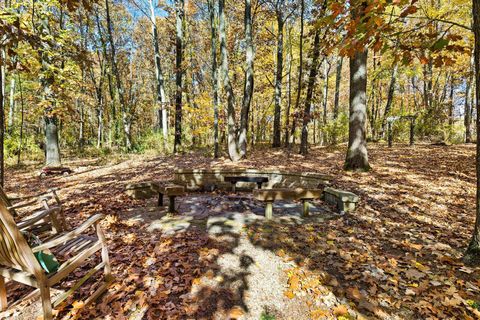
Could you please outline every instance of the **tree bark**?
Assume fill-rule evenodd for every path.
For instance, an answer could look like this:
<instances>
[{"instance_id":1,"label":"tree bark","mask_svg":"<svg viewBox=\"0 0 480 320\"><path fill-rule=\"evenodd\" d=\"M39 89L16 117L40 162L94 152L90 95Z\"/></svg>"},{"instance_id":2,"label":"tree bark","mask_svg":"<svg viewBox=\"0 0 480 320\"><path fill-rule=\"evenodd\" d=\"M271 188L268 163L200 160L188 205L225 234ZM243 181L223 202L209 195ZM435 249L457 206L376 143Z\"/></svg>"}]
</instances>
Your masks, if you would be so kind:
<instances>
[{"instance_id":1,"label":"tree bark","mask_svg":"<svg viewBox=\"0 0 480 320\"><path fill-rule=\"evenodd\" d=\"M300 26L299 49L299 58L298 79L297 92L294 111L296 114L299 110L302 87L303 67L303 48L304 26L304 17L305 5L304 0L300 0ZM288 141L288 148L291 142L294 143L297 120L295 116L292 123L291 134L290 134L292 142Z\"/></svg>"},{"instance_id":2,"label":"tree bark","mask_svg":"<svg viewBox=\"0 0 480 320\"><path fill-rule=\"evenodd\" d=\"M339 111L339 107L340 89L342 72L343 62L343 58L341 55L338 59L337 63L336 72L335 88L334 103L333 114L333 118L335 122L335 127L337 126L336 121L338 118ZM337 144L337 132L336 127L333 133L332 142L334 145Z\"/></svg>"},{"instance_id":3,"label":"tree bark","mask_svg":"<svg viewBox=\"0 0 480 320\"><path fill-rule=\"evenodd\" d=\"M219 122L218 99L218 77L217 54L217 31L215 19L215 11L214 0L208 0L208 7L210 20L211 38L211 44L212 66L212 77L213 99L214 125L214 158L219 158L219 127L218 129Z\"/></svg>"},{"instance_id":4,"label":"tree bark","mask_svg":"<svg viewBox=\"0 0 480 320\"><path fill-rule=\"evenodd\" d=\"M8 124L8 131L10 135L13 133L14 120L15 106L15 97L14 99L15 91L15 78L12 77L10 81L10 96L9 105Z\"/></svg>"},{"instance_id":5,"label":"tree bark","mask_svg":"<svg viewBox=\"0 0 480 320\"><path fill-rule=\"evenodd\" d=\"M473 107L473 102L471 99L471 94L472 84L474 76L474 63L472 58L471 71L466 81L465 98L464 122L465 128L465 143L472 143L471 124L472 119L471 115Z\"/></svg>"},{"instance_id":6,"label":"tree bark","mask_svg":"<svg viewBox=\"0 0 480 320\"><path fill-rule=\"evenodd\" d=\"M287 79L287 105L285 117L286 121L285 126L285 132L284 143L285 147L289 147L290 131L290 114L292 99L292 82L291 75L292 69L293 52L291 37L292 26L287 27L288 31L288 51L287 62L288 66Z\"/></svg>"},{"instance_id":7,"label":"tree bark","mask_svg":"<svg viewBox=\"0 0 480 320\"><path fill-rule=\"evenodd\" d=\"M303 115L302 132L301 137L300 154L305 155L308 153L308 124L310 120L310 113L312 104L312 100L315 83L318 71L318 63L320 52L320 31L321 30L317 29L315 34L313 47L312 50L312 63L311 63L308 81L306 98L305 103L305 107Z\"/></svg>"},{"instance_id":8,"label":"tree bark","mask_svg":"<svg viewBox=\"0 0 480 320\"><path fill-rule=\"evenodd\" d=\"M350 59L350 105L349 128L349 140L345 166L345 170L362 171L368 171L370 168L368 161L367 145L366 140L366 97L367 75L367 49L355 53Z\"/></svg>"},{"instance_id":9,"label":"tree bark","mask_svg":"<svg viewBox=\"0 0 480 320\"><path fill-rule=\"evenodd\" d=\"M241 159L241 155L239 151L236 130L234 95L233 89L229 77L228 60L228 56L226 43L225 16L225 0L219 0L219 33L221 61L220 72L222 79L223 90L225 91L227 98L227 141L229 158L233 161L237 161Z\"/></svg>"},{"instance_id":10,"label":"tree bark","mask_svg":"<svg viewBox=\"0 0 480 320\"><path fill-rule=\"evenodd\" d=\"M382 122L382 126L380 135L383 139L387 121L387 119L390 113L392 107L394 94L395 90L396 81L398 68L398 63L394 62L390 79L389 87L386 105L385 106L385 110Z\"/></svg>"},{"instance_id":11,"label":"tree bark","mask_svg":"<svg viewBox=\"0 0 480 320\"><path fill-rule=\"evenodd\" d=\"M244 90L241 113L240 125L239 146L240 156L245 158L247 150L247 135L249 114L251 102L253 94L254 84L254 54L252 30L251 0L245 0L244 24L245 32L246 58L245 56L245 75Z\"/></svg>"},{"instance_id":12,"label":"tree bark","mask_svg":"<svg viewBox=\"0 0 480 320\"><path fill-rule=\"evenodd\" d=\"M17 74L19 88L20 94L21 114L20 124L19 131L19 147L17 157L17 165L20 164L21 160L21 154L23 147L23 137L24 117L24 101L22 84L20 76Z\"/></svg>"},{"instance_id":13,"label":"tree bark","mask_svg":"<svg viewBox=\"0 0 480 320\"><path fill-rule=\"evenodd\" d=\"M281 8L276 10L277 26L277 44L276 63L275 86L275 90L274 99L275 103L274 112L273 135L273 142L272 147L281 147L281 101L282 95L283 61L283 32L284 20L283 13Z\"/></svg>"},{"instance_id":14,"label":"tree bark","mask_svg":"<svg viewBox=\"0 0 480 320\"><path fill-rule=\"evenodd\" d=\"M175 81L176 85L175 104L175 127L174 148L174 152L178 152L178 148L181 144L182 132L182 83L183 69L182 65L183 57L183 45L184 37L183 32L184 10L184 0L175 0L176 24L175 23L176 35L176 72Z\"/></svg>"},{"instance_id":15,"label":"tree bark","mask_svg":"<svg viewBox=\"0 0 480 320\"><path fill-rule=\"evenodd\" d=\"M121 108L123 128L125 136L125 146L127 150L131 150L133 146L130 128L131 126L131 120L129 116L125 99L123 86L122 81L118 68L116 58L116 50L115 43L113 37L113 26L110 14L109 0L105 0L106 10L106 15L108 34L110 44L111 52L111 57L110 55L112 71L115 77L116 88Z\"/></svg>"},{"instance_id":16,"label":"tree bark","mask_svg":"<svg viewBox=\"0 0 480 320\"><path fill-rule=\"evenodd\" d=\"M167 118L166 107L166 98L164 84L163 73L161 64L160 55L158 36L158 31L156 23L156 18L154 9L153 0L149 0L152 28L152 39L154 50L155 73L156 85L156 94L157 102L160 106L160 109L158 111L158 128L162 130L163 139L163 143L165 147L167 146L168 138Z\"/></svg>"},{"instance_id":17,"label":"tree bark","mask_svg":"<svg viewBox=\"0 0 480 320\"><path fill-rule=\"evenodd\" d=\"M476 120L477 136L476 163L476 219L473 234L466 253L466 258L474 257L477 258L480 256L480 142L478 138L478 135L480 131L480 118L478 115ZM474 42L474 59L475 89L476 89L474 102L477 110L477 116L480 112L480 2L473 0L473 23L472 27L474 32L475 41Z\"/></svg>"}]
</instances>

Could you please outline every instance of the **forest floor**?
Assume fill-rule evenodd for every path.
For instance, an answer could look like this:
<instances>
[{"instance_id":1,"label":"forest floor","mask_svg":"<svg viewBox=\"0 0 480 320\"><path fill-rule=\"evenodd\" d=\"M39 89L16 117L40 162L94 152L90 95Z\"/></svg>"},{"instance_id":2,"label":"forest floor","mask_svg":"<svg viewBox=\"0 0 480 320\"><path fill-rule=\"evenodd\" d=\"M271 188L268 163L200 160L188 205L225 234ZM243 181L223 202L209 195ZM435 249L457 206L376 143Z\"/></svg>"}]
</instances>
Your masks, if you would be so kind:
<instances>
[{"instance_id":1,"label":"forest floor","mask_svg":"<svg viewBox=\"0 0 480 320\"><path fill-rule=\"evenodd\" d=\"M399 145L389 149L385 145L369 144L369 153L372 171L367 173L347 173L342 170L345 146L312 149L306 158L283 150L257 149L245 160L234 164L226 159L213 160L197 152L174 156L133 156L111 163L95 159L65 161L75 170L74 174L38 180L38 167L31 166L20 169L7 169L6 190L9 194L27 195L51 187L61 187L59 194L64 203L67 219L72 226L77 225L96 212L107 216L102 225L106 233L115 281L106 293L89 307L81 303L94 288L93 282L85 284L72 299L60 307L60 317L85 319L97 317L108 319L351 319L480 319L480 268L463 265L461 258L472 233L475 209L475 145L440 146L424 145L409 146ZM355 213L338 216L320 204L312 218L303 220L295 214L297 207L281 203L274 213L277 218L270 222L263 220L261 207L245 194L193 193L178 201L180 214L170 218L155 206L155 199L133 201L124 192L125 184L150 180L171 180L176 168L211 168L215 167L272 168L279 170L320 172L334 176L333 185L358 194L361 200ZM9 298L16 298L21 289L9 293Z\"/></svg>"}]
</instances>

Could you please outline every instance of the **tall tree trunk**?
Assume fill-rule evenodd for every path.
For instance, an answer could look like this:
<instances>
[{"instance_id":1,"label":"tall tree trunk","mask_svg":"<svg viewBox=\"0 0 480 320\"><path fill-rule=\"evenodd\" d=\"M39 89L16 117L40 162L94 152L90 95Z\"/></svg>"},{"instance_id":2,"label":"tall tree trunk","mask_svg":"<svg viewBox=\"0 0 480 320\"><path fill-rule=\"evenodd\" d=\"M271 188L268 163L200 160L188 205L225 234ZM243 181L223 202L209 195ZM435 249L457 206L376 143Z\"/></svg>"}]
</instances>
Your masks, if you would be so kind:
<instances>
[{"instance_id":1,"label":"tall tree trunk","mask_svg":"<svg viewBox=\"0 0 480 320\"><path fill-rule=\"evenodd\" d=\"M116 88L121 108L123 128L125 136L125 147L129 150L133 147L130 128L131 126L131 120L128 112L123 89L122 80L118 68L116 58L116 50L115 43L113 37L113 25L111 20L109 4L109 0L105 0L106 10L106 14L107 26L109 42L110 42L111 55L110 57L112 70L115 77Z\"/></svg>"},{"instance_id":2,"label":"tall tree trunk","mask_svg":"<svg viewBox=\"0 0 480 320\"><path fill-rule=\"evenodd\" d=\"M454 124L454 82L455 80L453 75L452 75L450 81L449 103L449 118L448 120L449 126L453 126ZM450 128L451 131L454 128Z\"/></svg>"},{"instance_id":3,"label":"tall tree trunk","mask_svg":"<svg viewBox=\"0 0 480 320\"><path fill-rule=\"evenodd\" d=\"M274 112L273 135L273 142L272 147L281 147L281 101L282 95L283 61L283 31L284 21L283 12L281 9L277 9L276 15L277 19L277 44L276 63L275 86L275 92L274 99L275 103Z\"/></svg>"},{"instance_id":4,"label":"tall tree trunk","mask_svg":"<svg viewBox=\"0 0 480 320\"><path fill-rule=\"evenodd\" d=\"M343 62L343 58L344 57L340 56L337 61L336 71L335 90L334 100L333 117L334 121L335 129L333 132L332 142L334 145L337 144L337 134L336 125L337 127L336 120L338 119L339 111L339 107L340 89L342 72Z\"/></svg>"},{"instance_id":5,"label":"tall tree trunk","mask_svg":"<svg viewBox=\"0 0 480 320\"><path fill-rule=\"evenodd\" d=\"M17 165L20 164L21 160L21 155L23 147L23 137L24 117L24 101L22 83L19 75L17 75L19 87L20 94L21 112L20 126L19 141L19 145L17 157Z\"/></svg>"},{"instance_id":6,"label":"tall tree trunk","mask_svg":"<svg viewBox=\"0 0 480 320\"><path fill-rule=\"evenodd\" d=\"M15 97L14 99L15 91L15 78L12 77L10 83L10 98L9 105L8 124L8 131L10 135L13 133L14 120L15 106Z\"/></svg>"},{"instance_id":7,"label":"tall tree trunk","mask_svg":"<svg viewBox=\"0 0 480 320\"><path fill-rule=\"evenodd\" d=\"M305 5L304 0L300 0L300 26L299 49L299 58L298 79L297 92L295 104L295 115L299 111L301 94L302 89L303 67L303 48L304 26L304 17ZM295 134L297 121L297 117L294 117L291 130L291 138L293 144L295 140ZM290 146L290 140L287 145Z\"/></svg>"},{"instance_id":8,"label":"tall tree trunk","mask_svg":"<svg viewBox=\"0 0 480 320\"><path fill-rule=\"evenodd\" d=\"M159 45L158 36L158 31L156 23L156 18L154 9L153 0L149 0L152 28L152 39L154 50L155 71L156 85L156 94L157 102L160 106L158 113L158 126L162 131L163 138L163 142L165 147L167 146L168 138L167 118L166 107L166 98L164 84L163 74L161 65Z\"/></svg>"},{"instance_id":9,"label":"tall tree trunk","mask_svg":"<svg viewBox=\"0 0 480 320\"><path fill-rule=\"evenodd\" d=\"M182 132L182 83L183 69L182 65L183 57L183 45L184 36L183 32L184 10L184 0L175 0L176 23L175 27L176 31L176 64L175 66L176 70L175 82L176 86L175 101L175 127L174 148L174 152L178 152L178 148L181 144Z\"/></svg>"},{"instance_id":10,"label":"tall tree trunk","mask_svg":"<svg viewBox=\"0 0 480 320\"><path fill-rule=\"evenodd\" d=\"M368 161L367 145L366 140L366 97L367 75L367 49L355 53L350 59L350 106L349 129L349 140L345 166L345 170L364 171L368 171L370 168Z\"/></svg>"},{"instance_id":11,"label":"tall tree trunk","mask_svg":"<svg viewBox=\"0 0 480 320\"><path fill-rule=\"evenodd\" d=\"M477 128L477 140L476 163L476 176L477 180L476 184L476 216L475 225L472 238L467 249L467 258L469 256L478 258L480 254L480 140L478 136L480 132L480 115L480 2L473 0L473 29L475 38L474 45L474 58L475 90L476 88L475 97L475 104L477 112L476 126Z\"/></svg>"},{"instance_id":12,"label":"tall tree trunk","mask_svg":"<svg viewBox=\"0 0 480 320\"><path fill-rule=\"evenodd\" d=\"M233 89L229 78L228 59L226 40L225 11L224 13L225 5L225 0L219 0L219 29L220 51L221 56L220 73L222 78L223 90L225 91L227 98L227 140L229 157L233 161L237 161L241 159L241 155L239 152L236 130L234 95Z\"/></svg>"},{"instance_id":13,"label":"tall tree trunk","mask_svg":"<svg viewBox=\"0 0 480 320\"><path fill-rule=\"evenodd\" d=\"M84 108L82 103L81 103L79 98L76 99L77 111L78 109L80 114L79 131L79 147L82 148L83 148L84 144Z\"/></svg>"},{"instance_id":14,"label":"tall tree trunk","mask_svg":"<svg viewBox=\"0 0 480 320\"><path fill-rule=\"evenodd\" d=\"M466 81L465 98L464 122L466 134L465 135L465 143L472 143L471 124L472 119L471 115L473 107L473 101L469 98L471 98L471 93L472 85L474 78L474 63L472 58L471 71Z\"/></svg>"},{"instance_id":15,"label":"tall tree trunk","mask_svg":"<svg viewBox=\"0 0 480 320\"><path fill-rule=\"evenodd\" d=\"M242 104L240 124L239 145L240 156L245 158L247 150L247 135L249 115L250 107L253 94L254 84L254 54L252 30L251 0L245 0L244 24L245 34L246 55L245 60L245 74L244 91Z\"/></svg>"},{"instance_id":16,"label":"tall tree trunk","mask_svg":"<svg viewBox=\"0 0 480 320\"><path fill-rule=\"evenodd\" d=\"M310 120L310 113L312 104L312 100L315 83L318 71L318 64L320 52L320 31L321 30L317 29L315 34L313 47L312 50L312 61L309 74L305 106L303 117L302 132L301 137L300 154L305 155L308 153L308 124Z\"/></svg>"},{"instance_id":17,"label":"tall tree trunk","mask_svg":"<svg viewBox=\"0 0 480 320\"><path fill-rule=\"evenodd\" d=\"M291 91L292 85L291 77L292 67L293 54L292 41L291 37L292 25L286 29L288 29L288 51L287 62L288 66L287 79L287 107L285 117L286 121L285 126L285 132L284 143L285 147L289 147L290 131L290 114L292 99L292 89Z\"/></svg>"},{"instance_id":18,"label":"tall tree trunk","mask_svg":"<svg viewBox=\"0 0 480 320\"><path fill-rule=\"evenodd\" d=\"M213 99L214 125L214 159L219 157L219 127L218 95L218 83L217 50L217 31L215 19L215 11L214 0L208 0L208 7L210 20L211 38L211 44L212 66L212 77Z\"/></svg>"},{"instance_id":19,"label":"tall tree trunk","mask_svg":"<svg viewBox=\"0 0 480 320\"><path fill-rule=\"evenodd\" d=\"M385 106L385 110L382 122L382 124L380 136L383 138L384 136L388 116L389 116L392 106L395 89L397 75L398 67L398 63L394 62L390 79L389 87L386 105Z\"/></svg>"}]
</instances>

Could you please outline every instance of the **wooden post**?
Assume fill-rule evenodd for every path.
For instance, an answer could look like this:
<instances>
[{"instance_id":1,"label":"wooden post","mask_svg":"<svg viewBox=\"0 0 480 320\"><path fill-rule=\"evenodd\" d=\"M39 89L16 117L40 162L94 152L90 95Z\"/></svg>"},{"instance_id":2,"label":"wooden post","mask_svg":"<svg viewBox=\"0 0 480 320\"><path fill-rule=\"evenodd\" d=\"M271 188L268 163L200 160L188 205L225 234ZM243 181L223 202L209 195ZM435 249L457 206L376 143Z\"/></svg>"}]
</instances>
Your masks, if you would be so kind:
<instances>
[{"instance_id":1,"label":"wooden post","mask_svg":"<svg viewBox=\"0 0 480 320\"><path fill-rule=\"evenodd\" d=\"M0 276L0 311L4 311L6 310L8 305L7 301L7 297L5 284L5 280L3 276Z\"/></svg>"},{"instance_id":2,"label":"wooden post","mask_svg":"<svg viewBox=\"0 0 480 320\"><path fill-rule=\"evenodd\" d=\"M159 207L163 206L163 193L159 192L158 197L158 205Z\"/></svg>"},{"instance_id":3,"label":"wooden post","mask_svg":"<svg viewBox=\"0 0 480 320\"><path fill-rule=\"evenodd\" d=\"M393 141L392 123L391 121L390 121L389 120L387 128L388 134L388 147L392 147Z\"/></svg>"},{"instance_id":4,"label":"wooden post","mask_svg":"<svg viewBox=\"0 0 480 320\"><path fill-rule=\"evenodd\" d=\"M265 213L265 218L268 220L272 219L273 215L273 201L268 201L266 202Z\"/></svg>"},{"instance_id":5,"label":"wooden post","mask_svg":"<svg viewBox=\"0 0 480 320\"><path fill-rule=\"evenodd\" d=\"M414 132L415 122L415 118L412 117L410 120L410 146L413 146L414 144Z\"/></svg>"},{"instance_id":6,"label":"wooden post","mask_svg":"<svg viewBox=\"0 0 480 320\"><path fill-rule=\"evenodd\" d=\"M169 196L169 200L168 213L175 213L175 196Z\"/></svg>"},{"instance_id":7,"label":"wooden post","mask_svg":"<svg viewBox=\"0 0 480 320\"><path fill-rule=\"evenodd\" d=\"M42 307L44 315L44 320L52 320L53 318L52 310L52 306L50 298L50 290L48 286L44 283L40 283L40 294L42 302Z\"/></svg>"},{"instance_id":8,"label":"wooden post","mask_svg":"<svg viewBox=\"0 0 480 320\"><path fill-rule=\"evenodd\" d=\"M310 206L308 200L304 199L301 199L303 207L303 213L302 211L303 217L308 217L309 215L309 210Z\"/></svg>"}]
</instances>

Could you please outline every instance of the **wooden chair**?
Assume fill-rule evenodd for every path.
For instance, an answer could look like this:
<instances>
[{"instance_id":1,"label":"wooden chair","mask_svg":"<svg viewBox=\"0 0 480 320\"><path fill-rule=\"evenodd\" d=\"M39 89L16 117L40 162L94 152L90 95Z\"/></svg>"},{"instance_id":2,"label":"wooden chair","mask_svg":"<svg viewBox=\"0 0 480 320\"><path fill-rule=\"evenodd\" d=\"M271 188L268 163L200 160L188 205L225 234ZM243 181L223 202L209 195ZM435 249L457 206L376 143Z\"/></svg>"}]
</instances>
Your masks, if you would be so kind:
<instances>
[{"instance_id":1,"label":"wooden chair","mask_svg":"<svg viewBox=\"0 0 480 320\"><path fill-rule=\"evenodd\" d=\"M99 224L104 215L98 214L94 215L74 230L57 236L51 240L36 247L30 247L14 220L10 211L4 201L0 200L0 311L4 311L8 308L5 282L5 278L38 288L33 292L41 297L44 316L46 320L52 319L52 310L82 285L88 279L103 268L104 280L100 287L85 301L86 305L94 300L107 289L109 283L112 279L107 247L104 234ZM94 256L97 251L101 251L101 262L91 269L88 273L66 292L61 294L52 302L50 296L50 288L68 276L88 259ZM58 271L47 274L43 269L33 253L49 249L55 254L73 256L59 265ZM97 236L90 236L83 234L91 227L95 228ZM52 211L58 210L58 208L45 209L44 214L48 214Z\"/></svg>"},{"instance_id":2,"label":"wooden chair","mask_svg":"<svg viewBox=\"0 0 480 320\"><path fill-rule=\"evenodd\" d=\"M0 200L4 201L10 211L14 217L19 216L19 212L16 210L28 208L34 205L40 205L41 207L36 209L33 214L29 214L21 220L18 223L22 230L30 231L41 237L45 232L49 232L48 236L69 230L69 227L65 219L61 202L56 192L58 189L50 189L45 192L33 195L22 197L8 197L1 186L0 189ZM53 207L58 208L58 210L49 211L51 214L45 214L45 211ZM38 215L44 213L42 217Z\"/></svg>"}]
</instances>

